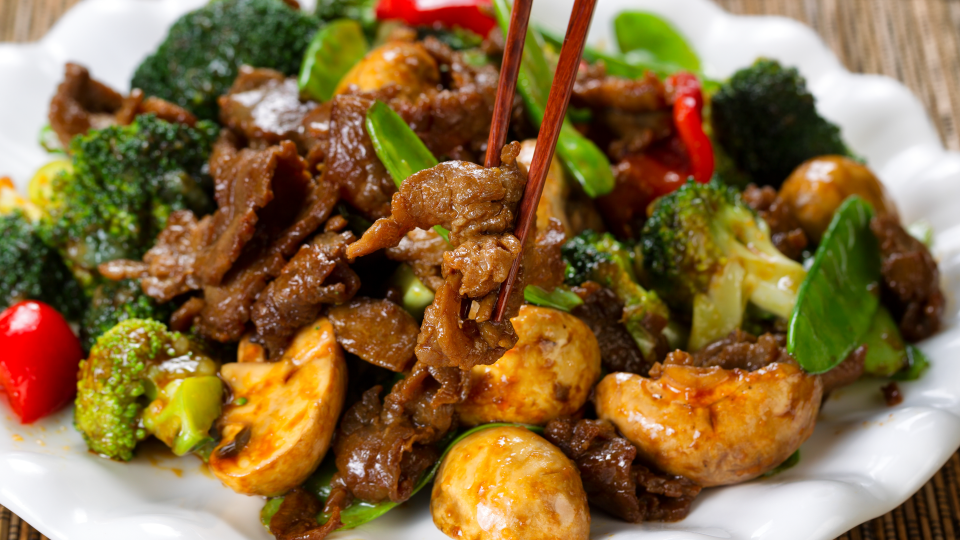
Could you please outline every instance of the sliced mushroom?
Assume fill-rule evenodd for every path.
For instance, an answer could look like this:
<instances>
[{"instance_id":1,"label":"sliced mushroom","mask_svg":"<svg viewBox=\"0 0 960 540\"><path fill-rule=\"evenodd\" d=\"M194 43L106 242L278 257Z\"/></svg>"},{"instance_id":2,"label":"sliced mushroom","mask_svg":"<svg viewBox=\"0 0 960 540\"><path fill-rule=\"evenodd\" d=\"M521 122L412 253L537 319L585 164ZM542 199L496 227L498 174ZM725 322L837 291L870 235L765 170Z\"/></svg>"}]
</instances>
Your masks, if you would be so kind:
<instances>
[{"instance_id":1,"label":"sliced mushroom","mask_svg":"<svg viewBox=\"0 0 960 540\"><path fill-rule=\"evenodd\" d=\"M315 470L327 452L343 404L347 381L347 372L344 356L336 341L332 324L325 318L321 318L299 331L279 361L272 363L250 357L258 350L248 345L244 347L244 362L225 364L219 373L233 392L233 402L227 406L218 424L222 439L210 458L210 470L225 484L238 493L268 496L279 495L300 484Z\"/></svg>"}]
</instances>

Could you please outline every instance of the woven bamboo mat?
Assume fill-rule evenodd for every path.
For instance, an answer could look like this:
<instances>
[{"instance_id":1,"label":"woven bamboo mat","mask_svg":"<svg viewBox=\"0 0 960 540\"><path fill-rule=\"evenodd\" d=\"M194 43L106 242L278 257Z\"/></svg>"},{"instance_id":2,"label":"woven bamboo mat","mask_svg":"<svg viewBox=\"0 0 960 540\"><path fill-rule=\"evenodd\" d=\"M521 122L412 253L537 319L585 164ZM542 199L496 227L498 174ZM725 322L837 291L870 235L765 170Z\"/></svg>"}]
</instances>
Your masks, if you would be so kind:
<instances>
[{"instance_id":1,"label":"woven bamboo mat","mask_svg":"<svg viewBox=\"0 0 960 540\"><path fill-rule=\"evenodd\" d=\"M794 18L812 26L851 71L882 74L901 80L919 96L938 128L946 146L960 151L960 0L714 0L733 13L782 15ZM911 499L892 512L860 526L844 535L838 540L955 540L960 532L960 454L955 454L943 469ZM0 41L28 41L40 38L64 11L79 0L0 0ZM8 510L0 507L0 540L38 540L44 537Z\"/></svg>"}]
</instances>

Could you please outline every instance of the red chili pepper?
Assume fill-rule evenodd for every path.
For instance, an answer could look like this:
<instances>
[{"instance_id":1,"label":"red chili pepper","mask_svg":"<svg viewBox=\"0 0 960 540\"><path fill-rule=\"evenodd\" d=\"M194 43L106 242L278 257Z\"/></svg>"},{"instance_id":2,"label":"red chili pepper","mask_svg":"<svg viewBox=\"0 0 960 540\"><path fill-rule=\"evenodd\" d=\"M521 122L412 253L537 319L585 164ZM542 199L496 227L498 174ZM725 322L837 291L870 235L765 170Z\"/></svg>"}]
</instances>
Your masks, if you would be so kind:
<instances>
[{"instance_id":1,"label":"red chili pepper","mask_svg":"<svg viewBox=\"0 0 960 540\"><path fill-rule=\"evenodd\" d=\"M400 19L412 26L429 25L439 22L449 26L458 26L472 31L484 37L496 26L496 22L492 16L491 0L381 0L376 9L377 18L381 20L394 19Z\"/></svg>"},{"instance_id":2,"label":"red chili pepper","mask_svg":"<svg viewBox=\"0 0 960 540\"><path fill-rule=\"evenodd\" d=\"M667 87L672 89L673 97L673 114L674 122L680 137L686 147L693 171L692 175L698 183L708 183L714 173L714 155L711 141L704 131L702 118L703 100L701 85L695 75L683 71L672 75L666 79Z\"/></svg>"},{"instance_id":3,"label":"red chili pepper","mask_svg":"<svg viewBox=\"0 0 960 540\"><path fill-rule=\"evenodd\" d=\"M0 314L0 384L5 388L14 411L23 423L30 423L59 409L71 401L76 391L76 379L80 361L84 355L79 341L61 315L53 308L43 303L34 301L23 301L12 306Z\"/></svg>"}]
</instances>

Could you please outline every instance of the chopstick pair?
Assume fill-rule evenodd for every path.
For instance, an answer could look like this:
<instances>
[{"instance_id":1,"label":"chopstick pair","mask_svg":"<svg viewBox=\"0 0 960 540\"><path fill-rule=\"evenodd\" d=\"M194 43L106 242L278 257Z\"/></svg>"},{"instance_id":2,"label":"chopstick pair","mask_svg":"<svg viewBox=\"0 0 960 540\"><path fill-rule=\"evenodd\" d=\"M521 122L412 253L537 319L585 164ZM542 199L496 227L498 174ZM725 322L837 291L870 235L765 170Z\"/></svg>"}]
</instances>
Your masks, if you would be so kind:
<instances>
[{"instance_id":1,"label":"chopstick pair","mask_svg":"<svg viewBox=\"0 0 960 540\"><path fill-rule=\"evenodd\" d=\"M503 320L508 300L517 279L526 243L533 225L538 204L555 150L585 46L586 38L597 0L576 0L572 11L565 38L560 53L558 64L548 98L517 219L514 232L520 241L521 251L515 260L506 281L502 282L492 320L499 322ZM486 167L500 166L500 153L505 143L529 20L533 0L515 0L505 44L504 54L485 162Z\"/></svg>"}]
</instances>

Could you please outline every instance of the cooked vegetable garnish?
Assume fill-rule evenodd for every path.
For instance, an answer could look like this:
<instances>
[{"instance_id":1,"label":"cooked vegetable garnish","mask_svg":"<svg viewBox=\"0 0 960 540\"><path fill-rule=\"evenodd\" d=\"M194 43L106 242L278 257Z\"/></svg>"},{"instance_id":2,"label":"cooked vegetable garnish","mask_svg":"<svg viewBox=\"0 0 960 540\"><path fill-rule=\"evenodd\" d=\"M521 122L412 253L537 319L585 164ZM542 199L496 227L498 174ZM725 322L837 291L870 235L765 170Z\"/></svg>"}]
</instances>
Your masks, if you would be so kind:
<instances>
[{"instance_id":1,"label":"cooked vegetable garnish","mask_svg":"<svg viewBox=\"0 0 960 540\"><path fill-rule=\"evenodd\" d=\"M589 196L596 197L610 193L615 185L608 158L595 144L578 132L570 121L566 119L561 130L556 151L568 172L575 178ZM553 81L553 70L547 61L543 51L543 39L534 27L530 26L526 37L518 79L518 87L532 121L538 126L542 122L549 92ZM509 26L511 8L506 0L494 0L493 4L501 29L506 33Z\"/></svg>"},{"instance_id":2,"label":"cooked vegetable garnish","mask_svg":"<svg viewBox=\"0 0 960 540\"><path fill-rule=\"evenodd\" d=\"M329 101L333 96L338 84L343 77L366 53L369 47L360 24L350 19L336 19L320 29L314 36L304 55L298 78L298 86L301 94L319 101Z\"/></svg>"},{"instance_id":3,"label":"cooked vegetable garnish","mask_svg":"<svg viewBox=\"0 0 960 540\"><path fill-rule=\"evenodd\" d=\"M881 305L875 313L872 323L861 341L868 347L865 359L864 369L865 373L881 376L890 376L898 372L909 364L909 355L907 351L907 346L900 334L898 326L887 309Z\"/></svg>"},{"instance_id":4,"label":"cooked vegetable garnish","mask_svg":"<svg viewBox=\"0 0 960 540\"><path fill-rule=\"evenodd\" d=\"M95 289L89 306L84 314L80 327L80 335L84 351L91 351L98 338L122 321L130 319L149 319L167 323L174 310L174 306L170 304L159 304L144 293L137 281L128 279L119 281L105 281Z\"/></svg>"},{"instance_id":5,"label":"cooked vegetable garnish","mask_svg":"<svg viewBox=\"0 0 960 540\"><path fill-rule=\"evenodd\" d=\"M435 294L418 279L409 265L405 264L401 264L394 273L390 279L390 284L398 289L401 295L402 300L401 305L406 310L417 320L421 321L423 317L425 309L433 302Z\"/></svg>"},{"instance_id":6,"label":"cooked vegetable garnish","mask_svg":"<svg viewBox=\"0 0 960 540\"><path fill-rule=\"evenodd\" d=\"M660 332L653 332L651 328L651 318L656 318L661 331L670 319L669 309L655 292L647 290L638 284L634 266L634 252L608 233L602 234L586 231L565 244L562 250L563 256L568 265L566 280L568 284L577 285L587 281L594 281L611 289L624 304L622 321L645 357L652 360L654 352L660 339Z\"/></svg>"},{"instance_id":7,"label":"cooked vegetable garnish","mask_svg":"<svg viewBox=\"0 0 960 540\"><path fill-rule=\"evenodd\" d=\"M367 112L365 125L377 155L391 176L398 188L410 175L435 166L439 163L416 134L397 113L381 101L377 100ZM433 229L448 241L448 231L437 224Z\"/></svg>"},{"instance_id":8,"label":"cooked vegetable garnish","mask_svg":"<svg viewBox=\"0 0 960 540\"><path fill-rule=\"evenodd\" d=\"M747 301L782 318L790 317L797 299L797 291L806 274L800 264L784 256L772 244L769 227L746 206L737 192L715 180L707 184L689 182L675 192L657 200L642 233L642 249L644 266L655 288L673 308L693 316L689 347L694 351L738 328L742 321Z\"/></svg>"},{"instance_id":9,"label":"cooked vegetable garnish","mask_svg":"<svg viewBox=\"0 0 960 540\"><path fill-rule=\"evenodd\" d=\"M417 0L380 0L376 10L377 17L381 20L399 19L412 26L442 24L451 27L463 27L485 37L496 26L496 22L485 8L489 5L488 1L480 0L455 0L422 2Z\"/></svg>"},{"instance_id":10,"label":"cooked vegetable garnish","mask_svg":"<svg viewBox=\"0 0 960 540\"><path fill-rule=\"evenodd\" d=\"M439 163L416 134L398 114L382 101L377 100L368 110L366 118L366 127L377 154L398 187L412 174L435 166Z\"/></svg>"},{"instance_id":11,"label":"cooked vegetable garnish","mask_svg":"<svg viewBox=\"0 0 960 540\"><path fill-rule=\"evenodd\" d=\"M712 96L712 123L715 141L737 169L755 183L777 187L803 162L814 157L833 154L851 156L851 152L841 138L839 128L819 115L815 106L815 98L808 90L804 79L795 68L786 68L774 60L760 59L752 66L739 71Z\"/></svg>"},{"instance_id":12,"label":"cooked vegetable garnish","mask_svg":"<svg viewBox=\"0 0 960 540\"><path fill-rule=\"evenodd\" d=\"M872 208L859 197L851 197L839 208L818 249L812 266L798 293L796 307L791 318L788 335L788 350L809 373L823 373L838 365L860 344L865 333L869 330L879 303L875 289L880 280L880 253L876 239L870 230L869 223L874 214Z\"/></svg>"},{"instance_id":13,"label":"cooked vegetable garnish","mask_svg":"<svg viewBox=\"0 0 960 540\"><path fill-rule=\"evenodd\" d=\"M81 362L75 413L75 423L91 450L110 458L125 461L131 459L137 443L150 435L155 435L180 455L190 452L208 440L208 432L219 415L223 386L216 376L219 365L188 338L178 333L169 332L163 324L152 320L130 319L120 323L98 339L88 359Z\"/></svg>"},{"instance_id":14,"label":"cooked vegetable garnish","mask_svg":"<svg viewBox=\"0 0 960 540\"><path fill-rule=\"evenodd\" d=\"M207 158L219 128L209 122L201 122L193 128L180 124L172 124L148 115L139 117L132 125L111 127L74 138L70 148L73 158L73 174L60 174L52 182L53 197L43 221L45 238L63 253L68 264L90 294L95 285L96 267L101 263L122 258L138 259L152 246L157 235L166 225L167 219L174 210L188 209L204 213L212 207L209 192L211 183L207 169Z\"/></svg>"},{"instance_id":15,"label":"cooked vegetable garnish","mask_svg":"<svg viewBox=\"0 0 960 540\"><path fill-rule=\"evenodd\" d=\"M85 308L84 296L81 288L57 251L43 242L36 225L22 210L18 209L10 213L0 215L0 309L4 309L18 302L29 299L41 300L55 308L70 321L79 319Z\"/></svg>"},{"instance_id":16,"label":"cooked vegetable garnish","mask_svg":"<svg viewBox=\"0 0 960 540\"><path fill-rule=\"evenodd\" d=\"M576 294L571 291L558 287L550 291L534 285L530 285L524 288L524 300L529 303L539 306L548 307L568 312L575 307L584 303Z\"/></svg>"},{"instance_id":17,"label":"cooked vegetable garnish","mask_svg":"<svg viewBox=\"0 0 960 540\"><path fill-rule=\"evenodd\" d=\"M291 8L282 0L217 0L181 17L170 29L166 38L157 50L140 64L132 78L131 87L141 89L148 95L157 96L187 109L202 119L214 120L218 118L217 97L226 93L243 65L275 69L289 75L295 75L299 70L304 52L321 23L315 17Z\"/></svg>"},{"instance_id":18,"label":"cooked vegetable garnish","mask_svg":"<svg viewBox=\"0 0 960 540\"><path fill-rule=\"evenodd\" d=\"M80 345L67 322L55 309L41 302L25 301L14 305L0 313L0 387L4 388L12 407L22 423L30 423L56 411L71 401L76 391L75 381L77 369L83 355Z\"/></svg>"},{"instance_id":19,"label":"cooked vegetable garnish","mask_svg":"<svg viewBox=\"0 0 960 540\"><path fill-rule=\"evenodd\" d=\"M626 11L619 14L614 20L614 28L620 51L626 54L642 54L649 55L650 59L659 63L674 64L685 70L695 72L700 72L700 59L681 33L666 20L652 13L640 11Z\"/></svg>"},{"instance_id":20,"label":"cooked vegetable garnish","mask_svg":"<svg viewBox=\"0 0 960 540\"><path fill-rule=\"evenodd\" d=\"M919 347L912 345L907 345L906 349L907 353L908 363L906 367L901 371L891 376L891 378L901 381L910 381L918 379L930 366L929 360Z\"/></svg>"},{"instance_id":21,"label":"cooked vegetable garnish","mask_svg":"<svg viewBox=\"0 0 960 540\"><path fill-rule=\"evenodd\" d=\"M325 21L331 21L344 18L354 20L360 23L366 32L367 31L375 28L376 22L375 7L379 0L318 0L316 4L316 8L315 12L316 16Z\"/></svg>"}]
</instances>

